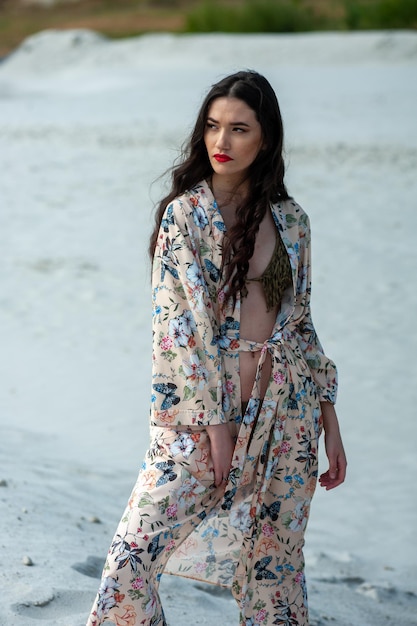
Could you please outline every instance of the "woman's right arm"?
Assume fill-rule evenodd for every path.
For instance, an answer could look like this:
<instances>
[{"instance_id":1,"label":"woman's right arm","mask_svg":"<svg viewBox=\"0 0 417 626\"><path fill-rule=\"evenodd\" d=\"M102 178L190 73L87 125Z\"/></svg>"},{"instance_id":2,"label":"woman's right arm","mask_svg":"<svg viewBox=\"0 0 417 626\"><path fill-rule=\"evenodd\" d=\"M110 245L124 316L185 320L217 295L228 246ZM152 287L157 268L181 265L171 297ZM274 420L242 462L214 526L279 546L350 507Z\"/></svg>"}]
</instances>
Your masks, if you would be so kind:
<instances>
[{"instance_id":1,"label":"woman's right arm","mask_svg":"<svg viewBox=\"0 0 417 626\"><path fill-rule=\"evenodd\" d=\"M186 200L174 200L167 208L163 217L156 245L153 263L153 357L151 422L158 426L193 425L205 426L224 423L225 419L222 407L222 375L220 354L216 338L218 334L214 303L211 299L202 267L203 263L199 243L210 236L204 232L205 225L199 226L195 225L192 202Z\"/></svg>"}]
</instances>

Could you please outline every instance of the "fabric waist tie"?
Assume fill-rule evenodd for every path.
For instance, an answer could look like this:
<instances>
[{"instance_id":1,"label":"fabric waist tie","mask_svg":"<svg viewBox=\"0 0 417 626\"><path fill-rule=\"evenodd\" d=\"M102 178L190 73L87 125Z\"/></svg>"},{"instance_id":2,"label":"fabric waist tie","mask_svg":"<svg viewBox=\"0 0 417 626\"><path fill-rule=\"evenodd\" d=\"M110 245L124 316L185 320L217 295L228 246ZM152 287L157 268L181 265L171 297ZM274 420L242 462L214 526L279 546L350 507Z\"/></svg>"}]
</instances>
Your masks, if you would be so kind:
<instances>
[{"instance_id":1,"label":"fabric waist tie","mask_svg":"<svg viewBox=\"0 0 417 626\"><path fill-rule=\"evenodd\" d=\"M243 538L242 548L234 578L241 590L251 564L251 545L252 533L256 528L257 520L259 520L265 492L275 469L259 462L268 445L276 422L277 404L283 387L305 375L308 367L301 352L295 334L290 330L285 328L263 343L243 339L239 339L239 346L236 351L251 352L260 352L252 394L242 418L242 423L239 430L237 451L232 465L224 498L223 509L230 509L238 489L248 487L252 495L250 513L252 520L252 526ZM262 369L268 352L271 356L271 393L261 401L259 391L259 382Z\"/></svg>"}]
</instances>

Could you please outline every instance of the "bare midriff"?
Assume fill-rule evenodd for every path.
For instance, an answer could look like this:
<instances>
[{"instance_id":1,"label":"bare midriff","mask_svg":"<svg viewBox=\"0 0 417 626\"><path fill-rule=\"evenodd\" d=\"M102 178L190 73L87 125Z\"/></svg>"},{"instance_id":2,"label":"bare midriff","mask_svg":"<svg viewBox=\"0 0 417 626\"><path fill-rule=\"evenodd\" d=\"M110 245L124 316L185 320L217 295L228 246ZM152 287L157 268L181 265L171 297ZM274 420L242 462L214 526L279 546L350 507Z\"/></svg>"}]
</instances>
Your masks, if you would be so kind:
<instances>
[{"instance_id":1,"label":"bare midriff","mask_svg":"<svg viewBox=\"0 0 417 626\"><path fill-rule=\"evenodd\" d=\"M277 314L277 310L271 310L267 312L265 298L263 293L262 286L258 283L252 283L248 285L248 296L241 301L241 315L240 334L242 338L252 341L263 343L271 336ZM247 402L250 398L255 378L260 355L260 351L240 351L239 356L240 374L241 396L242 402ZM260 384L260 397L263 398L265 394L271 373L271 356L267 353L265 362L262 369Z\"/></svg>"},{"instance_id":2,"label":"bare midriff","mask_svg":"<svg viewBox=\"0 0 417 626\"><path fill-rule=\"evenodd\" d=\"M240 323L240 336L244 339L256 342L263 343L271 336L275 323L278 310L278 305L268 310L265 294L261 282L250 279L247 283L247 294L241 300ZM254 253L249 263L248 279L260 276L268 266L275 249L278 234L271 215L267 214L260 227L257 237ZM247 402L250 398L256 374L260 351L239 351L241 395L242 402ZM264 397L271 373L271 358L268 353L262 370L260 385L260 398Z\"/></svg>"}]
</instances>

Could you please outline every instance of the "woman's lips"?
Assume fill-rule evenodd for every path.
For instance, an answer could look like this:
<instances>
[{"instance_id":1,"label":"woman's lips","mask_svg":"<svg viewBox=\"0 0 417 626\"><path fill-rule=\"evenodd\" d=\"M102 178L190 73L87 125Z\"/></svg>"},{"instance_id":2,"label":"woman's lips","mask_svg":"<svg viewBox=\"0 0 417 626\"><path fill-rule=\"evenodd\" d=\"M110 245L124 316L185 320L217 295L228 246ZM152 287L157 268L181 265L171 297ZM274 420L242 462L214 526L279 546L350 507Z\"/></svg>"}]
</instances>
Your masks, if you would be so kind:
<instances>
[{"instance_id":1,"label":"woman's lips","mask_svg":"<svg viewBox=\"0 0 417 626\"><path fill-rule=\"evenodd\" d=\"M215 154L214 157L215 160L221 163L227 162L233 160L231 157L225 154Z\"/></svg>"}]
</instances>

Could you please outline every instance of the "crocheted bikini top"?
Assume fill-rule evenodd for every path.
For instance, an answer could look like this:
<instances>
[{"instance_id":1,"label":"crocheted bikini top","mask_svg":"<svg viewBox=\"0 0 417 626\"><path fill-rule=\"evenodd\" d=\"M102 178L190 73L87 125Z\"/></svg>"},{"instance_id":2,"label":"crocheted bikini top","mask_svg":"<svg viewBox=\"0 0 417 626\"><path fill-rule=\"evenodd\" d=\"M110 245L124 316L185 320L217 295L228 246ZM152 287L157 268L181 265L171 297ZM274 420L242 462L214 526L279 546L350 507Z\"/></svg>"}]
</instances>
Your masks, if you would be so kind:
<instances>
[{"instance_id":1,"label":"crocheted bikini top","mask_svg":"<svg viewBox=\"0 0 417 626\"><path fill-rule=\"evenodd\" d=\"M280 303L283 293L292 283L292 272L287 252L284 244L279 234L277 232L275 247L271 258L266 268L261 276L253 278L246 278L246 282L257 282L261 283L265 296L268 312ZM246 297L248 292L246 286L241 293L242 297Z\"/></svg>"}]
</instances>

